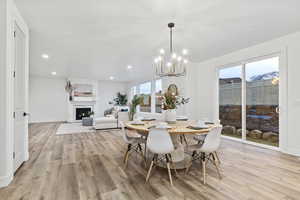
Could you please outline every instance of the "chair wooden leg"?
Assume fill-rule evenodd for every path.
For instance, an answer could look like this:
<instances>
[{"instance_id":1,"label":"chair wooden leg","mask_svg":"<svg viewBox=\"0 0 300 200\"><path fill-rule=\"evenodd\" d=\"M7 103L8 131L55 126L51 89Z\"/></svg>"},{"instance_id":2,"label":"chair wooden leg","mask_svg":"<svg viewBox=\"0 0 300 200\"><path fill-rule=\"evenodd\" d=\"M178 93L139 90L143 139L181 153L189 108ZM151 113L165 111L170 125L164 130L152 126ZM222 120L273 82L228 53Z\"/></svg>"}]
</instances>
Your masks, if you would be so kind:
<instances>
[{"instance_id":1,"label":"chair wooden leg","mask_svg":"<svg viewBox=\"0 0 300 200\"><path fill-rule=\"evenodd\" d=\"M217 161L215 157L214 153L212 153L213 161L213 163L216 168L219 178L220 179L222 179L221 174L219 168L217 164Z\"/></svg>"},{"instance_id":2,"label":"chair wooden leg","mask_svg":"<svg viewBox=\"0 0 300 200\"><path fill-rule=\"evenodd\" d=\"M130 152L128 152L125 159L125 170L127 168L129 156L130 154Z\"/></svg>"},{"instance_id":3,"label":"chair wooden leg","mask_svg":"<svg viewBox=\"0 0 300 200\"><path fill-rule=\"evenodd\" d=\"M172 178L170 166L170 160L168 154L165 155L165 156L167 164L168 173L171 186L173 186Z\"/></svg>"},{"instance_id":4,"label":"chair wooden leg","mask_svg":"<svg viewBox=\"0 0 300 200\"><path fill-rule=\"evenodd\" d=\"M127 165L130 149L131 151L131 144L128 144L128 147L126 153L125 153L123 162L125 163L125 167L126 169Z\"/></svg>"},{"instance_id":5,"label":"chair wooden leg","mask_svg":"<svg viewBox=\"0 0 300 200\"><path fill-rule=\"evenodd\" d=\"M191 161L188 163L188 167L187 165L185 172L185 176L187 174L189 170L192 165L194 158L195 155L197 155L197 152L195 151L194 150L191 157Z\"/></svg>"},{"instance_id":6,"label":"chair wooden leg","mask_svg":"<svg viewBox=\"0 0 300 200\"><path fill-rule=\"evenodd\" d=\"M154 164L154 162L156 159L156 155L154 155L149 168L146 178L146 182L148 182L151 172L152 168Z\"/></svg>"},{"instance_id":7,"label":"chair wooden leg","mask_svg":"<svg viewBox=\"0 0 300 200\"><path fill-rule=\"evenodd\" d=\"M212 154L214 154L219 164L221 164L221 162L218 155L216 151Z\"/></svg>"},{"instance_id":8,"label":"chair wooden leg","mask_svg":"<svg viewBox=\"0 0 300 200\"><path fill-rule=\"evenodd\" d=\"M203 179L203 183L206 184L206 167L205 154L203 154L202 157L202 167Z\"/></svg>"},{"instance_id":9,"label":"chair wooden leg","mask_svg":"<svg viewBox=\"0 0 300 200\"><path fill-rule=\"evenodd\" d=\"M141 144L138 144L138 148L139 152L141 155L141 156L143 159L145 167L147 166L146 162L146 158L145 157L142 149Z\"/></svg>"},{"instance_id":10,"label":"chair wooden leg","mask_svg":"<svg viewBox=\"0 0 300 200\"><path fill-rule=\"evenodd\" d=\"M173 186L172 178L170 166L170 162L168 162L167 165L168 173L171 186Z\"/></svg>"}]
</instances>

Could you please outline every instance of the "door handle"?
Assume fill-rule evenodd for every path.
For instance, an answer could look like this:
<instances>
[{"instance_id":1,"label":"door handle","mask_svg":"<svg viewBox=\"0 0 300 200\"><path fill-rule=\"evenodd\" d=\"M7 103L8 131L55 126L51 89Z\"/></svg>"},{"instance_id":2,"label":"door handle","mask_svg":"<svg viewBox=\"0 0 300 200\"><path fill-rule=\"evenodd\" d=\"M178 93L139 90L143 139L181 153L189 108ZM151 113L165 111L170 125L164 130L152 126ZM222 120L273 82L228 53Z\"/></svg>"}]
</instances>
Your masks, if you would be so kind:
<instances>
[{"instance_id":1,"label":"door handle","mask_svg":"<svg viewBox=\"0 0 300 200\"><path fill-rule=\"evenodd\" d=\"M277 106L275 110L278 115L280 111L280 110L278 106Z\"/></svg>"},{"instance_id":2,"label":"door handle","mask_svg":"<svg viewBox=\"0 0 300 200\"><path fill-rule=\"evenodd\" d=\"M31 115L29 113L25 112L23 112L23 116L25 117Z\"/></svg>"}]
</instances>

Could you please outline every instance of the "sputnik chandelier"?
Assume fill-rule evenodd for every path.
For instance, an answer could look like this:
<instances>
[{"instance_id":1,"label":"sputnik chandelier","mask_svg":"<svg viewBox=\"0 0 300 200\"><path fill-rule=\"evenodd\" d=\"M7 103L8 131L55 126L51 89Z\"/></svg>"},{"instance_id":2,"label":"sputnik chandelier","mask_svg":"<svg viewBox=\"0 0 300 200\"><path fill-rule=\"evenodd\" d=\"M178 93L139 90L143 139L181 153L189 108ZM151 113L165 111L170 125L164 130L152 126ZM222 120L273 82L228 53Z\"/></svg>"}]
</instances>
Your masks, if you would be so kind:
<instances>
[{"instance_id":1,"label":"sputnik chandelier","mask_svg":"<svg viewBox=\"0 0 300 200\"><path fill-rule=\"evenodd\" d=\"M185 58L188 52L186 49L182 49L181 55L177 54L173 49L173 32L172 32L175 25L174 23L169 23L168 26L170 29L170 52L166 53L164 49L160 49L159 54L160 52L160 55L154 59L154 64L153 64L156 70L156 75L160 77L176 77L185 76L186 74L186 69L188 62L189 61Z\"/></svg>"}]
</instances>

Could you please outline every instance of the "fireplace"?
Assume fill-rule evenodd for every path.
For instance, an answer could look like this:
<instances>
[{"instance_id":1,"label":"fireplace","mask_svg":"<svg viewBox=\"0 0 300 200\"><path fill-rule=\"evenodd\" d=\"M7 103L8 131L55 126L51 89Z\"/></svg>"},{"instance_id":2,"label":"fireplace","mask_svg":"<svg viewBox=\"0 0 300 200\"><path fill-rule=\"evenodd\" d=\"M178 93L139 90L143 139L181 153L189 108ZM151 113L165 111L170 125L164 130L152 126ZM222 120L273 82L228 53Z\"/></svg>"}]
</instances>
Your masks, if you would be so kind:
<instances>
[{"instance_id":1,"label":"fireplace","mask_svg":"<svg viewBox=\"0 0 300 200\"><path fill-rule=\"evenodd\" d=\"M82 108L76 108L75 114L76 112L75 116L76 114L76 120L82 120L82 117L87 116L88 113L92 111L93 110L89 107L86 107Z\"/></svg>"},{"instance_id":2,"label":"fireplace","mask_svg":"<svg viewBox=\"0 0 300 200\"><path fill-rule=\"evenodd\" d=\"M69 115L68 122L80 122L82 120L83 114L85 114L89 112L95 112L95 102L80 102L72 101L74 102L70 102L69 111Z\"/></svg>"}]
</instances>

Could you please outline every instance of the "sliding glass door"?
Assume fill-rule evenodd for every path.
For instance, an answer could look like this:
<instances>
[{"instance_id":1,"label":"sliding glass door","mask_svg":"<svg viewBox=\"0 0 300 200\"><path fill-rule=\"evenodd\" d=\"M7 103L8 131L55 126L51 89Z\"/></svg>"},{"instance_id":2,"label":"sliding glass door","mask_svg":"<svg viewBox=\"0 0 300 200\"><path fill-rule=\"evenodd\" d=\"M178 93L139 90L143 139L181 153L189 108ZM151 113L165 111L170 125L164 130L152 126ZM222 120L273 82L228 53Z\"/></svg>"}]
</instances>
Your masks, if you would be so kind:
<instances>
[{"instance_id":1,"label":"sliding glass door","mask_svg":"<svg viewBox=\"0 0 300 200\"><path fill-rule=\"evenodd\" d=\"M233 137L252 142L279 147L279 57L273 57L271 58L263 59L253 62L248 62L245 64L239 66L223 68L219 70L219 118L223 127L222 135Z\"/></svg>"},{"instance_id":2,"label":"sliding glass door","mask_svg":"<svg viewBox=\"0 0 300 200\"><path fill-rule=\"evenodd\" d=\"M219 118L224 128L223 129L222 134L228 136L232 137L241 138L242 134L241 127L242 129L242 66L235 66L231 67L225 68L219 71Z\"/></svg>"},{"instance_id":3,"label":"sliding glass door","mask_svg":"<svg viewBox=\"0 0 300 200\"><path fill-rule=\"evenodd\" d=\"M279 138L279 69L279 59L280 58L276 57L271 58L249 63L245 65L246 91L246 131L247 129L246 139L249 141L275 146L278 146Z\"/></svg>"}]
</instances>

